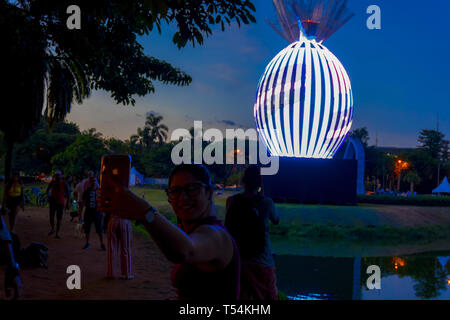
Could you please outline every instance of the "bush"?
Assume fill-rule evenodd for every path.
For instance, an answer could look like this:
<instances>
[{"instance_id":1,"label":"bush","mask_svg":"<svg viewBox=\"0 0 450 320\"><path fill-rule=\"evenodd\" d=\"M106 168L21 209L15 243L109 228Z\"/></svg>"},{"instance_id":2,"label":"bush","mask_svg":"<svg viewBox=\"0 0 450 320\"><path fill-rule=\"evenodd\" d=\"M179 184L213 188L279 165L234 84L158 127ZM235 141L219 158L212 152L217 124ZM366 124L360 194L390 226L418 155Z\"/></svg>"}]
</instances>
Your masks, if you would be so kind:
<instances>
[{"instance_id":1,"label":"bush","mask_svg":"<svg viewBox=\"0 0 450 320\"><path fill-rule=\"evenodd\" d=\"M408 197L388 195L358 195L358 203L363 203L393 205L398 205L421 206L436 206L443 207L450 206L450 197L443 196L439 197L435 196L414 196Z\"/></svg>"},{"instance_id":2,"label":"bush","mask_svg":"<svg viewBox=\"0 0 450 320\"><path fill-rule=\"evenodd\" d=\"M329 224L325 225L307 224L287 224L285 225L269 226L269 233L274 236L279 236L293 240L298 239L333 240L348 240L356 242L381 243L419 243L445 239L450 239L450 224L415 227L395 227L383 225L379 226L342 226Z\"/></svg>"},{"instance_id":3,"label":"bush","mask_svg":"<svg viewBox=\"0 0 450 320\"><path fill-rule=\"evenodd\" d=\"M290 300L287 295L282 292L283 291L278 290L278 300Z\"/></svg>"}]
</instances>

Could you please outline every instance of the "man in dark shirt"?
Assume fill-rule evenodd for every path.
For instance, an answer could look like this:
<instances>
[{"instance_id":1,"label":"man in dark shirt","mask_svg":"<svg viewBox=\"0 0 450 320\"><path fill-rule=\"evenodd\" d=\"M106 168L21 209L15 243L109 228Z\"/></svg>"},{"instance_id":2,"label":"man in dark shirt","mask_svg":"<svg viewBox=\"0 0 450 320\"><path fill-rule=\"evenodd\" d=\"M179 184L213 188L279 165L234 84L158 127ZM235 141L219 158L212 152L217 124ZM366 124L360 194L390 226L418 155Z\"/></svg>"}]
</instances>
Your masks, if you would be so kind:
<instances>
[{"instance_id":1,"label":"man in dark shirt","mask_svg":"<svg viewBox=\"0 0 450 320\"><path fill-rule=\"evenodd\" d=\"M94 223L97 235L98 234L102 250L107 250L103 242L102 218L102 214L97 209L97 187L96 183L95 178L91 177L88 181L88 185L87 189L83 192L83 204L85 208L84 217L84 228L86 236L86 243L83 249L87 249L90 248L89 237L90 239L90 231L92 223Z\"/></svg>"},{"instance_id":2,"label":"man in dark shirt","mask_svg":"<svg viewBox=\"0 0 450 320\"><path fill-rule=\"evenodd\" d=\"M264 230L263 237L264 245L262 251L250 257L244 255L242 243L237 243L241 254L241 285L240 298L243 300L278 300L278 291L276 285L276 281L275 262L273 256L269 235L269 221L276 225L279 223L279 215L274 204L273 200L263 195L262 188L262 178L260 168L255 165L250 165L244 172L242 181L244 185L244 192L228 198L226 204L226 212L225 225L233 236L234 224L245 222L244 217L239 220L229 220L233 210L243 209L247 207L242 205L247 202L252 204L259 216L264 221ZM247 212L241 211L237 211L241 214L245 214Z\"/></svg>"},{"instance_id":3,"label":"man in dark shirt","mask_svg":"<svg viewBox=\"0 0 450 320\"><path fill-rule=\"evenodd\" d=\"M52 180L48 186L46 192L48 199L49 203L50 219L51 231L47 234L50 236L55 232L54 225L54 219L56 214L57 222L56 229L56 233L55 237L59 239L60 238L59 233L64 210L65 206L67 208L68 200L70 196L69 189L66 182L64 180L60 171L57 171L54 176Z\"/></svg>"}]
</instances>

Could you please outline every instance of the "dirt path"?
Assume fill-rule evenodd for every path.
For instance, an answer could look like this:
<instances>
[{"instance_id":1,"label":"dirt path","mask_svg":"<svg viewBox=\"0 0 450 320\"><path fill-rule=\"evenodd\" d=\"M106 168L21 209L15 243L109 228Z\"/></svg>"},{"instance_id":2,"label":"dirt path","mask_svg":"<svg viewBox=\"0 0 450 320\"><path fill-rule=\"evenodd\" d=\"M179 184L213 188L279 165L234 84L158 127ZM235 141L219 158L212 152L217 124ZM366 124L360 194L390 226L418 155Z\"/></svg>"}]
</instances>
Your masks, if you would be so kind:
<instances>
[{"instance_id":1,"label":"dirt path","mask_svg":"<svg viewBox=\"0 0 450 320\"><path fill-rule=\"evenodd\" d=\"M49 230L48 209L27 208L25 212L20 212L15 232L19 235L22 247L26 247L33 241L38 241L49 247L48 269L22 269L22 277L25 286L22 299L54 299L58 300L83 299L155 299L162 300L175 298L175 292L170 283L170 271L172 266L160 252L152 240L136 232L133 235L132 262L132 271L135 276L134 280L106 280L107 252L101 251L97 236L91 230L91 249L83 250L84 240L76 237L74 229L75 224L70 222L70 216L64 216L61 235L62 240L46 236ZM69 265L78 265L81 269L81 290L68 290L66 284L67 277L66 270ZM0 270L0 283L3 289L3 270ZM3 290L0 290L0 300L3 299Z\"/></svg>"},{"instance_id":2,"label":"dirt path","mask_svg":"<svg viewBox=\"0 0 450 320\"><path fill-rule=\"evenodd\" d=\"M22 269L22 276L25 286L22 299L100 299L175 299L175 292L170 283L170 271L172 266L160 252L151 239L139 233L133 234L132 267L135 280L105 280L107 253L100 250L98 240L92 229L91 240L91 248L83 251L84 240L77 237L74 230L75 223L70 223L70 216L64 216L61 235L62 239L46 236L49 230L48 209L27 208L25 212L19 212L16 231L20 238L22 247L26 247L33 241L41 242L49 247L48 269ZM364 205L355 207L302 206L298 208L290 206L279 207L282 220L286 223L290 221L300 223L333 223L341 225L373 225L418 226L450 223L450 208L434 208L391 206ZM275 251L280 253L287 248L290 251L305 254L304 250L311 253L330 252L332 244L321 244L317 246L304 245L310 249L304 249L300 243L295 244L295 250L285 243L278 245L274 243ZM69 265L78 265L81 269L81 290L68 290L66 285L67 275L66 270ZM381 249L363 246L356 248L350 246L340 254L344 256L353 255L357 252L367 255L379 254ZM401 251L410 252L418 250L416 245L411 248L392 248L394 252ZM434 243L432 250L448 250L448 244L444 243L434 248ZM3 271L0 266L0 288L3 288ZM0 290L0 300L3 299L3 290ZM420 250L431 249L425 246ZM337 247L331 251L339 251Z\"/></svg>"}]
</instances>

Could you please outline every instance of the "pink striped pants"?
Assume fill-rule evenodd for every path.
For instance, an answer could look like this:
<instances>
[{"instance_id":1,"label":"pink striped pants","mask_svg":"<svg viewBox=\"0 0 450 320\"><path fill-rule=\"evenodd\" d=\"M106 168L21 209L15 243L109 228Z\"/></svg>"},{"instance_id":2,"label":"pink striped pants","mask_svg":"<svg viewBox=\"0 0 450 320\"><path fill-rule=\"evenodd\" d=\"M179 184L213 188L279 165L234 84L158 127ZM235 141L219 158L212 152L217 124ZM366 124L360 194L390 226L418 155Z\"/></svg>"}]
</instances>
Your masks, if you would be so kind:
<instances>
[{"instance_id":1,"label":"pink striped pants","mask_svg":"<svg viewBox=\"0 0 450 320\"><path fill-rule=\"evenodd\" d=\"M119 262L121 267L121 276L128 278L132 277L131 270L131 254L132 232L132 225L130 221L125 219L122 219L114 215L111 215L108 225L108 231L107 235L108 243L108 263L107 278L116 278L118 275L117 270Z\"/></svg>"}]
</instances>

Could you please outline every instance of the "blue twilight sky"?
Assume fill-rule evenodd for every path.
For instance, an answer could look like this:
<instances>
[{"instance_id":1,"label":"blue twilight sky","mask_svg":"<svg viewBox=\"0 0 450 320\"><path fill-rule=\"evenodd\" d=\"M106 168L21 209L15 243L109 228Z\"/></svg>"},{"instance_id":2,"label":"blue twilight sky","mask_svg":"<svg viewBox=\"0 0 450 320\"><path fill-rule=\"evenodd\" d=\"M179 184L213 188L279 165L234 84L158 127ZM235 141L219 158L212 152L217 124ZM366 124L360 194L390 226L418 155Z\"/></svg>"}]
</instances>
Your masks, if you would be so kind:
<instances>
[{"instance_id":1,"label":"blue twilight sky","mask_svg":"<svg viewBox=\"0 0 450 320\"><path fill-rule=\"evenodd\" d=\"M440 128L450 139L450 0L349 0L349 7L356 15L324 44L340 59L349 74L354 94L355 109L353 128L367 126L374 145L377 134L379 146L416 147L418 133L422 128L436 129L438 115ZM164 122L172 129L193 127L193 120L203 120L204 128L213 127L221 129L238 127L247 128L254 127L253 107L257 83L266 66L274 56L289 44L266 24L265 19L275 20L275 13L271 0L253 0L257 10L256 15L257 23L239 28L235 25L223 32L216 27L212 36L206 39L203 46L189 47L178 50L171 40L176 27L166 26L161 35L154 33L140 39L147 54L169 62L192 76L194 82L188 87L165 86L157 83L155 93L138 99L135 107L116 105L106 92L96 92L81 105L74 107L68 119L77 122L82 129L94 127L106 136L125 139L136 132L136 128L144 125L146 113L151 112L164 116ZM366 8L371 5L377 5L381 8L382 30L369 30L366 26Z\"/></svg>"}]
</instances>

